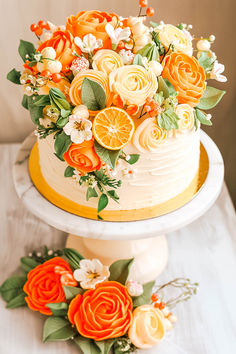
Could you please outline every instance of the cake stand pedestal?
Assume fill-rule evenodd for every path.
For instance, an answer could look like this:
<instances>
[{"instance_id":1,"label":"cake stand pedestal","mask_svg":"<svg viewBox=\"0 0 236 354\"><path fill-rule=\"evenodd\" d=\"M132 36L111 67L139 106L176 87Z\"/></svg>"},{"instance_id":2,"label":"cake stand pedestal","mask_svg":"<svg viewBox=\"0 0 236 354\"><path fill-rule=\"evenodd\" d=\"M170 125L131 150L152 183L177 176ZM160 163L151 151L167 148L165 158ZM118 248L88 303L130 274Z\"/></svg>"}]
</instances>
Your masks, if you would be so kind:
<instances>
[{"instance_id":1,"label":"cake stand pedestal","mask_svg":"<svg viewBox=\"0 0 236 354\"><path fill-rule=\"evenodd\" d=\"M196 196L189 202L180 208L167 214L154 218L146 220L125 222L116 222L93 220L80 217L65 211L52 204L40 194L32 182L28 170L28 163L30 152L37 138L32 134L25 139L17 155L13 171L14 182L17 193L25 206L35 215L52 226L68 233L67 247L71 247L76 249L87 258L99 258L104 264L109 265L113 262L118 259L130 258L135 257L135 262L131 269L130 278L135 279L141 282L146 282L156 278L163 270L167 264L168 254L167 240L165 235L171 232L183 227L197 219L202 215L212 206L219 194L222 186L224 174L224 167L222 157L216 145L207 134L201 131L201 141L205 148L209 159L209 169L207 178L204 184Z\"/></svg>"}]
</instances>

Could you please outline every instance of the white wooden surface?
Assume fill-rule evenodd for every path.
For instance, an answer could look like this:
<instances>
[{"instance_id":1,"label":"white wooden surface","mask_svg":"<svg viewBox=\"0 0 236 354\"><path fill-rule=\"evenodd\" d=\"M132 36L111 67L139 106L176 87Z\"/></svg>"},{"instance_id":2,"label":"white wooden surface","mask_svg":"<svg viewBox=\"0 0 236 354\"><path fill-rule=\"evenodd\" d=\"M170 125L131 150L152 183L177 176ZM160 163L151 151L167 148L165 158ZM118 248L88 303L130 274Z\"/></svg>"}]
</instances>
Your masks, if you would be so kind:
<instances>
[{"instance_id":1,"label":"white wooden surface","mask_svg":"<svg viewBox=\"0 0 236 354\"><path fill-rule=\"evenodd\" d=\"M190 225L178 231L168 235L170 256L168 266L159 279L160 283L164 282L179 276L185 276L201 283L198 295L188 302L177 306L175 312L179 318L174 331L170 332L162 344L149 351L145 351L141 353L158 354L236 354L236 288L235 284L236 266L236 234L235 230L236 222L235 213L225 184L216 203L206 214ZM1 243L0 252L0 284L17 269L20 257L45 244L52 247L62 247L65 242L66 234L45 224L31 214L23 207L14 190L11 170L19 145L0 145L0 239ZM0 300L0 354L78 354L77 348L72 344L64 343L42 343L42 327L44 317L25 308L12 310L6 310L4 301Z\"/></svg>"}]
</instances>

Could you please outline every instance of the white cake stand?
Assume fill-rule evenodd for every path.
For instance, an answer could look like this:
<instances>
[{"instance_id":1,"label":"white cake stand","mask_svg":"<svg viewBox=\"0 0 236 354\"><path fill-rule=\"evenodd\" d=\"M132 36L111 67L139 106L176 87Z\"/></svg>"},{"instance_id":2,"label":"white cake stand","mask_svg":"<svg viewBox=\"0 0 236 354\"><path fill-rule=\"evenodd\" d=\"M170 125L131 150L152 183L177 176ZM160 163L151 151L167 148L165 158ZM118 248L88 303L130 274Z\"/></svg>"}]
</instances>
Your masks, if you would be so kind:
<instances>
[{"instance_id":1,"label":"white cake stand","mask_svg":"<svg viewBox=\"0 0 236 354\"><path fill-rule=\"evenodd\" d=\"M222 186L224 175L224 167L222 157L216 145L207 134L201 131L201 141L207 152L209 160L209 170L207 178L204 184L196 196L189 202L177 210L161 216L147 220L126 222L111 222L88 219L74 215L59 208L52 204L40 194L32 182L28 170L28 161L31 149L36 141L36 137L32 134L26 138L20 148L14 165L13 174L14 182L17 193L25 206L35 215L52 226L68 233L67 247L72 247L76 249L87 258L97 258L107 265L118 259L136 258L131 270L130 278L143 282L155 279L163 270L167 264L168 254L168 250L167 241L164 235L183 227L197 219L203 214L212 206L219 194Z\"/></svg>"}]
</instances>

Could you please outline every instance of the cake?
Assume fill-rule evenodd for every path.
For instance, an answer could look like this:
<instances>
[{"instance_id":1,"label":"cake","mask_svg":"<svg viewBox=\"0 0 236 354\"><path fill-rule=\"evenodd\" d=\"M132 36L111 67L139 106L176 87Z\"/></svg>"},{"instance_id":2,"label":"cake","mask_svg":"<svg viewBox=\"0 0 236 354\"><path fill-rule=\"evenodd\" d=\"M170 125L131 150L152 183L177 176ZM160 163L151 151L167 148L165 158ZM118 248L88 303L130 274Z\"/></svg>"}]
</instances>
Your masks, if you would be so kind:
<instances>
[{"instance_id":1,"label":"cake","mask_svg":"<svg viewBox=\"0 0 236 354\"><path fill-rule=\"evenodd\" d=\"M8 80L23 86L24 94L22 105L29 110L32 120L36 125L37 144L34 148L34 155L31 159L30 172L34 183L41 193L52 202L66 210L82 216L108 220L137 220L159 215L167 210L166 203L173 201L190 187L197 188L200 156L200 124L211 125L211 115L204 111L214 107L220 100L225 92L208 85L207 79L215 79L222 82L227 80L222 74L224 66L218 63L216 55L210 48L215 39L214 35L196 40L196 58L194 55L194 38L190 33L191 25L181 24L176 26L162 22L146 24L155 11L151 8L147 8L146 15L124 18L116 14L98 11L81 11L75 16L68 17L65 26L57 26L48 21L41 21L31 25L31 31L39 38L36 47L30 42L20 40L19 53L23 60L24 70L20 72L14 69L8 73Z\"/></svg>"}]
</instances>

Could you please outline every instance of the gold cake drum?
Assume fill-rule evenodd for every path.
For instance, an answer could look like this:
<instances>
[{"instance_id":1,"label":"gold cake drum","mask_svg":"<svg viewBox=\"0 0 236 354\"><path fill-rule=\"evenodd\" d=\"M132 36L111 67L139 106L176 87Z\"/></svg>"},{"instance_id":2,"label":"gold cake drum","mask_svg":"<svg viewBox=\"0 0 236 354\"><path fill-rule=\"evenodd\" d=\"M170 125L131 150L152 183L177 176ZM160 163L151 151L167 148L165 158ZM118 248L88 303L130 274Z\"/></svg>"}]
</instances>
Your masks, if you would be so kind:
<instances>
[{"instance_id":1,"label":"gold cake drum","mask_svg":"<svg viewBox=\"0 0 236 354\"><path fill-rule=\"evenodd\" d=\"M202 143L201 142L199 169L191 183L186 190L175 197L161 204L154 206L145 208L129 210L103 210L100 214L104 221L118 221L122 222L127 221L135 221L148 219L160 216L171 212L183 206L194 198L203 185L207 177L209 169L209 161L207 153ZM29 170L32 181L39 192L50 202L60 208L66 211L79 216L91 219L97 219L97 209L80 205L63 196L58 193L48 185L42 174L39 161L38 143L36 143L32 148L29 160Z\"/></svg>"}]
</instances>

